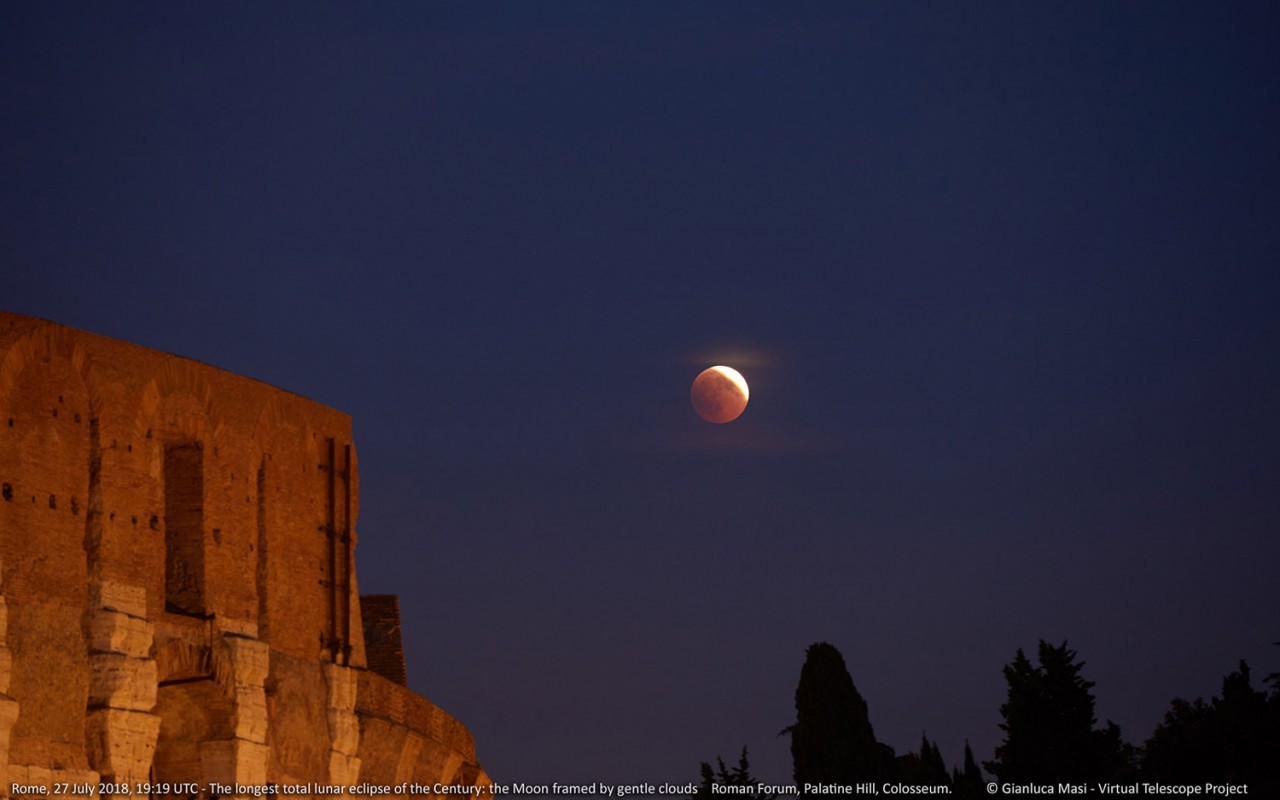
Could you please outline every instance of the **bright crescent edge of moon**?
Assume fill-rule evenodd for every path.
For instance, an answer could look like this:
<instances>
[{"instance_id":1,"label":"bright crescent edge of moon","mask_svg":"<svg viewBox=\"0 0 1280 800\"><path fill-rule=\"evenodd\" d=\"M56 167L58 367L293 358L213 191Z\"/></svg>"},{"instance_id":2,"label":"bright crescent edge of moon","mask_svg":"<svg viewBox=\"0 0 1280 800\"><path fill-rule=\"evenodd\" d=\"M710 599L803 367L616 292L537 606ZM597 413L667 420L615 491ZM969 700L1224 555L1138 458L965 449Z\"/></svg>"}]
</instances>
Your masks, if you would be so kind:
<instances>
[{"instance_id":1,"label":"bright crescent edge of moon","mask_svg":"<svg viewBox=\"0 0 1280 800\"><path fill-rule=\"evenodd\" d=\"M730 380L734 383L743 396L744 400L749 400L749 388L743 376L736 370L730 367L721 365L718 365L711 368Z\"/></svg>"}]
</instances>

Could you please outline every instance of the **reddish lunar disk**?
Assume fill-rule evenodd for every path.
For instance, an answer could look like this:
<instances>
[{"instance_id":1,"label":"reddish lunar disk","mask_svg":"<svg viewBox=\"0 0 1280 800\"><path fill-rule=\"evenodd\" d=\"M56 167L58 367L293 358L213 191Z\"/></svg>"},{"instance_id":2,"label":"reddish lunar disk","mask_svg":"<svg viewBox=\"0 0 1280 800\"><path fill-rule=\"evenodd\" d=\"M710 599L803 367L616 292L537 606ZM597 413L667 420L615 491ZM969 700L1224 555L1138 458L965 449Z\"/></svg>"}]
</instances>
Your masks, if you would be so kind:
<instances>
[{"instance_id":1,"label":"reddish lunar disk","mask_svg":"<svg viewBox=\"0 0 1280 800\"><path fill-rule=\"evenodd\" d=\"M692 384L691 393L691 401L697 413L707 421L721 424L731 422L740 416L748 403L749 393L748 385L740 373L728 366L714 366L701 372Z\"/></svg>"}]
</instances>

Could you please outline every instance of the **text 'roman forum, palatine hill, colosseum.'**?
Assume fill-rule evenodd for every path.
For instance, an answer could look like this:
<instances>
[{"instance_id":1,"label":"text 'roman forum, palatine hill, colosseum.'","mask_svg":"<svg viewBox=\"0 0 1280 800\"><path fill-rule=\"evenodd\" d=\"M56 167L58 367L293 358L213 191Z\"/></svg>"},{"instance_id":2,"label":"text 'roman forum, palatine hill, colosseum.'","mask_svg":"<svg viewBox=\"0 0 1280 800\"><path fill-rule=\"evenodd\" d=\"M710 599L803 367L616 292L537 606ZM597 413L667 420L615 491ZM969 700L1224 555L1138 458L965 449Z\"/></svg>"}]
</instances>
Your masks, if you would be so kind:
<instances>
[{"instance_id":1,"label":"text 'roman forum, palatine hill, colosseum.'","mask_svg":"<svg viewBox=\"0 0 1280 800\"><path fill-rule=\"evenodd\" d=\"M462 724L405 687L396 598L359 596L354 565L359 479L348 415L284 391L204 364L28 317L0 311L0 793L55 786L178 784L315 787L435 785L486 787L471 735Z\"/></svg>"}]
</instances>

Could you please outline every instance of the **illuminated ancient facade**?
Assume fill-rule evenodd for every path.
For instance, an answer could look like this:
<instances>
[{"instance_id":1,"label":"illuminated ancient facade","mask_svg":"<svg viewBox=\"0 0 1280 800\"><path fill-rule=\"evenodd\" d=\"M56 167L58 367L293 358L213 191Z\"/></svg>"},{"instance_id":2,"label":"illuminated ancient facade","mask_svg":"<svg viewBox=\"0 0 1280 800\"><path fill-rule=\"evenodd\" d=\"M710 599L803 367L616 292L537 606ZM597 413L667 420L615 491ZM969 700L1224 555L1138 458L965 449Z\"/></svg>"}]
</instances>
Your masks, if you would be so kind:
<instances>
[{"instance_id":1,"label":"illuminated ancient facade","mask_svg":"<svg viewBox=\"0 0 1280 800\"><path fill-rule=\"evenodd\" d=\"M487 784L467 729L431 703L368 667L354 560L359 481L348 416L279 389L196 362L28 317L0 312L0 788L54 784L189 782L237 784Z\"/></svg>"}]
</instances>

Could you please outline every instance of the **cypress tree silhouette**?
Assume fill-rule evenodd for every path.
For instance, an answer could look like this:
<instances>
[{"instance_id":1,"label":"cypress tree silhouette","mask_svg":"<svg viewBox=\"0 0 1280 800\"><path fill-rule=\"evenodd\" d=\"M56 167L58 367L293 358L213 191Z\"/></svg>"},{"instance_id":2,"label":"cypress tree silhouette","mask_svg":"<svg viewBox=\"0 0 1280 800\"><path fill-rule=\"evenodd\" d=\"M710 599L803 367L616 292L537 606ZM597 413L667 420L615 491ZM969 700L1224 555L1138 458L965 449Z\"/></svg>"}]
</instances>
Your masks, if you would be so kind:
<instances>
[{"instance_id":1,"label":"cypress tree silhouette","mask_svg":"<svg viewBox=\"0 0 1280 800\"><path fill-rule=\"evenodd\" d=\"M949 776L939 749L936 742L931 742L922 732L922 740L920 758L923 769L924 783L933 784L950 784Z\"/></svg>"},{"instance_id":2,"label":"cypress tree silhouette","mask_svg":"<svg viewBox=\"0 0 1280 800\"><path fill-rule=\"evenodd\" d=\"M868 715L867 704L855 687L841 654L833 645L822 642L809 646L795 695L797 721L783 732L790 733L794 780L801 789L807 784L836 783L846 785L887 779L892 775L893 750L877 742Z\"/></svg>"},{"instance_id":3,"label":"cypress tree silhouette","mask_svg":"<svg viewBox=\"0 0 1280 800\"><path fill-rule=\"evenodd\" d=\"M1095 730L1093 683L1084 679L1080 674L1085 662L1075 662L1076 653L1068 648L1067 641L1055 648L1041 639L1038 654L1039 665L1034 667L1019 648L1013 662L1003 668L1008 687L1008 700L1001 707L1005 740L995 751L995 759L985 763L986 769L1002 781L1023 783L1097 780L1126 774L1130 753L1120 738L1119 728L1112 722L1103 730Z\"/></svg>"},{"instance_id":4,"label":"cypress tree silhouette","mask_svg":"<svg viewBox=\"0 0 1280 800\"><path fill-rule=\"evenodd\" d=\"M963 800L974 800L986 797L988 793L985 787L986 781L973 755L969 742L966 740L965 746L963 771L955 769L952 774L952 783L955 795Z\"/></svg>"},{"instance_id":5,"label":"cypress tree silhouette","mask_svg":"<svg viewBox=\"0 0 1280 800\"><path fill-rule=\"evenodd\" d=\"M908 753L897 758L896 763L897 779L903 783L913 785L951 785L951 778L947 771L939 749L936 743L929 740L923 733L919 753Z\"/></svg>"}]
</instances>

